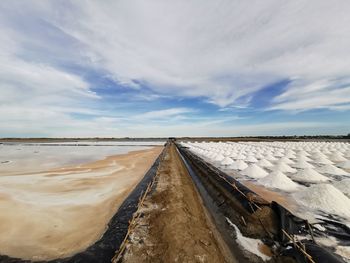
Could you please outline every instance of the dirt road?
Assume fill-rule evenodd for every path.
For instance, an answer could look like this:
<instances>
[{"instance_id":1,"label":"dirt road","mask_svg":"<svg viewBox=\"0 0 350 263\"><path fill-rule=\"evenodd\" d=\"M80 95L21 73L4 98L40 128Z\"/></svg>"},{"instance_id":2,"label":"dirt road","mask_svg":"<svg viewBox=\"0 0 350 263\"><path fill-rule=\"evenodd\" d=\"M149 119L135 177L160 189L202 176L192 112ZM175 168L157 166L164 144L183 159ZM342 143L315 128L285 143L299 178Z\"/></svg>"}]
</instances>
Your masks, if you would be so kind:
<instances>
[{"instance_id":1,"label":"dirt road","mask_svg":"<svg viewBox=\"0 0 350 263\"><path fill-rule=\"evenodd\" d=\"M217 234L215 228L211 223L202 204L198 193L183 163L174 146L172 144L166 154L164 160L161 164L157 177L158 182L155 190L147 197L141 212L145 215L137 220L137 225L131 235L131 240L121 262L235 262L229 256L223 242Z\"/></svg>"}]
</instances>

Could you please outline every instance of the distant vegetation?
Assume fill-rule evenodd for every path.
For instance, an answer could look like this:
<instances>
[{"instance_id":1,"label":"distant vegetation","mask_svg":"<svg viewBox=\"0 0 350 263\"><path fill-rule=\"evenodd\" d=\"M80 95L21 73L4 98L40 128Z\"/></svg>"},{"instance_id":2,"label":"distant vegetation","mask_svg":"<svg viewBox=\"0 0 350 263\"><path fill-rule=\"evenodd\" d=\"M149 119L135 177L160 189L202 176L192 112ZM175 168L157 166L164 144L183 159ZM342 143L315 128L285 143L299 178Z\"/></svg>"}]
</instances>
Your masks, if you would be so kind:
<instances>
[{"instance_id":1,"label":"distant vegetation","mask_svg":"<svg viewBox=\"0 0 350 263\"><path fill-rule=\"evenodd\" d=\"M247 141L274 140L290 140L294 141L303 140L342 140L349 141L350 139L350 133L346 135L315 135L309 136L311 135L306 135L296 136L298 135L290 136L253 136L231 137L187 137L175 138L178 140L188 140L207 141L205 140L212 141Z\"/></svg>"},{"instance_id":2,"label":"distant vegetation","mask_svg":"<svg viewBox=\"0 0 350 263\"><path fill-rule=\"evenodd\" d=\"M265 140L343 140L347 141L350 140L350 133L346 135L315 135L311 136L307 135L297 136L298 135L290 136L253 136L231 137L170 137L170 139L177 140L181 140L214 141L239 141L246 140L244 141ZM163 141L169 139L164 137L142 138L120 137L122 138L110 137L102 137L80 138L48 138L42 137L44 138L0 138L0 142L41 142L45 141L50 142L56 142L79 141Z\"/></svg>"},{"instance_id":3,"label":"distant vegetation","mask_svg":"<svg viewBox=\"0 0 350 263\"><path fill-rule=\"evenodd\" d=\"M100 137L82 138L51 138L44 137L40 138L0 138L0 142L39 142L37 141L44 142L61 142L82 141L163 141L168 139L166 138L135 138L125 137L121 138L109 137L103 137L105 138Z\"/></svg>"}]
</instances>

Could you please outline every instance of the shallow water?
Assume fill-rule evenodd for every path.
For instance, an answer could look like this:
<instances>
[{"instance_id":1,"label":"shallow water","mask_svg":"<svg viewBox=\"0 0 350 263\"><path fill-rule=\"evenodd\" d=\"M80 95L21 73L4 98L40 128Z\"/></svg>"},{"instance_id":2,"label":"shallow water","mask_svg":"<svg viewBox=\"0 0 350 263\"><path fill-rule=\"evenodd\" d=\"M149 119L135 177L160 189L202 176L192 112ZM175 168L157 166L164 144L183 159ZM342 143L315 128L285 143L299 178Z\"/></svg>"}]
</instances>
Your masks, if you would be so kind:
<instances>
[{"instance_id":1,"label":"shallow water","mask_svg":"<svg viewBox=\"0 0 350 263\"><path fill-rule=\"evenodd\" d=\"M73 142L51 143L16 143L0 144L0 175L10 175L45 171L51 169L64 166L72 166L102 159L107 156L127 153L132 151L149 149L151 145L164 144L161 142L99 142L89 141L91 142Z\"/></svg>"}]
</instances>

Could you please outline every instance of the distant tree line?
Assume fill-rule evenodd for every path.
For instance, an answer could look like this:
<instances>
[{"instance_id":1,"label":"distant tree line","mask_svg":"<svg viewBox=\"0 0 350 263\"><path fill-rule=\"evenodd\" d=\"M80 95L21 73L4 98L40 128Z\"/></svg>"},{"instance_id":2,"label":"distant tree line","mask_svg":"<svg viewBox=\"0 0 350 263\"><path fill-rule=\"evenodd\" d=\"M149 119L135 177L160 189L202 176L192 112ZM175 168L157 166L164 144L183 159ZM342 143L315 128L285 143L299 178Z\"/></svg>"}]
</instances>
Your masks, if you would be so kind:
<instances>
[{"instance_id":1,"label":"distant tree line","mask_svg":"<svg viewBox=\"0 0 350 263\"><path fill-rule=\"evenodd\" d=\"M230 137L171 137L167 138L163 137L150 137L146 138L138 137L102 137L80 138L49 138L45 137L41 138L0 138L0 141L21 141L25 142L38 141L50 141L54 142L77 141L163 141L168 139L173 140L203 140L218 141L222 140L227 141L240 141L245 140L249 141L260 140L337 140L341 139L346 140L350 140L350 133L344 135L305 135L283 136L252 136Z\"/></svg>"}]
</instances>

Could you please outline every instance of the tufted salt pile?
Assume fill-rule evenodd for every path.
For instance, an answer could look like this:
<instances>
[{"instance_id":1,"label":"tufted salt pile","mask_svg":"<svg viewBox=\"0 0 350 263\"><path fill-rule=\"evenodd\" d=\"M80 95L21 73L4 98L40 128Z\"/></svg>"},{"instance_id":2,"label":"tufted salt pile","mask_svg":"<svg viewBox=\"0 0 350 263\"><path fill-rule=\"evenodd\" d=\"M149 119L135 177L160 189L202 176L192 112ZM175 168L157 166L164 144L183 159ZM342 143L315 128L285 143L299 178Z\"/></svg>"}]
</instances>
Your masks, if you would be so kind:
<instances>
[{"instance_id":1,"label":"tufted salt pile","mask_svg":"<svg viewBox=\"0 0 350 263\"><path fill-rule=\"evenodd\" d=\"M276 188L281 190L288 191L288 192L297 190L300 186L289 178L286 175L279 171L274 171L267 176L263 178L258 180L258 183L265 186L269 188Z\"/></svg>"},{"instance_id":2,"label":"tufted salt pile","mask_svg":"<svg viewBox=\"0 0 350 263\"><path fill-rule=\"evenodd\" d=\"M262 178L268 175L268 174L265 170L254 163L250 165L247 168L242 171L242 174L252 178Z\"/></svg>"},{"instance_id":3,"label":"tufted salt pile","mask_svg":"<svg viewBox=\"0 0 350 263\"><path fill-rule=\"evenodd\" d=\"M319 164L333 164L332 160L331 162L327 157L319 156L321 157L317 157L312 161Z\"/></svg>"},{"instance_id":4,"label":"tufted salt pile","mask_svg":"<svg viewBox=\"0 0 350 263\"><path fill-rule=\"evenodd\" d=\"M226 166L228 166L234 163L234 162L230 157L226 157L221 161L221 165Z\"/></svg>"},{"instance_id":5,"label":"tufted salt pile","mask_svg":"<svg viewBox=\"0 0 350 263\"><path fill-rule=\"evenodd\" d=\"M302 169L309 168L313 168L315 167L306 161L302 159L298 159L295 163L296 164L292 164L293 167Z\"/></svg>"},{"instance_id":6,"label":"tufted salt pile","mask_svg":"<svg viewBox=\"0 0 350 263\"><path fill-rule=\"evenodd\" d=\"M249 166L242 160L237 160L237 161L230 165L230 168L234 170L243 170L247 168Z\"/></svg>"},{"instance_id":7,"label":"tufted salt pile","mask_svg":"<svg viewBox=\"0 0 350 263\"><path fill-rule=\"evenodd\" d=\"M257 164L258 165L261 167L272 167L273 165L271 162L265 159L261 159Z\"/></svg>"},{"instance_id":8,"label":"tufted salt pile","mask_svg":"<svg viewBox=\"0 0 350 263\"><path fill-rule=\"evenodd\" d=\"M330 214L340 215L346 217L350 218L350 199L345 195L337 188L330 184L316 184L296 193L293 195L296 201L300 204L308 208L316 210L320 210Z\"/></svg>"},{"instance_id":9,"label":"tufted salt pile","mask_svg":"<svg viewBox=\"0 0 350 263\"><path fill-rule=\"evenodd\" d=\"M339 167L345 169L350 169L350 160L349 160L342 162L336 165Z\"/></svg>"},{"instance_id":10,"label":"tufted salt pile","mask_svg":"<svg viewBox=\"0 0 350 263\"><path fill-rule=\"evenodd\" d=\"M254 163L258 162L258 161L254 156L250 155L246 158L246 160L244 161Z\"/></svg>"},{"instance_id":11,"label":"tufted salt pile","mask_svg":"<svg viewBox=\"0 0 350 263\"><path fill-rule=\"evenodd\" d=\"M289 166L289 165L282 161L278 161L275 166L274 166L270 168L269 169L273 171L279 171L285 173L293 173L297 172L297 170Z\"/></svg>"},{"instance_id":12,"label":"tufted salt pile","mask_svg":"<svg viewBox=\"0 0 350 263\"><path fill-rule=\"evenodd\" d=\"M333 185L347 196L350 198L350 179L344 179L340 181L338 181L333 183Z\"/></svg>"},{"instance_id":13,"label":"tufted salt pile","mask_svg":"<svg viewBox=\"0 0 350 263\"><path fill-rule=\"evenodd\" d=\"M297 172L297 173L292 175L291 178L298 181L305 182L315 183L316 182L325 182L330 180L329 178L319 173L313 169L311 168L305 168L307 169L302 169Z\"/></svg>"},{"instance_id":14,"label":"tufted salt pile","mask_svg":"<svg viewBox=\"0 0 350 263\"><path fill-rule=\"evenodd\" d=\"M348 160L342 156L344 155L340 154L342 153L337 152L333 152L329 157L330 160L336 162L343 162Z\"/></svg>"},{"instance_id":15,"label":"tufted salt pile","mask_svg":"<svg viewBox=\"0 0 350 263\"><path fill-rule=\"evenodd\" d=\"M279 162L283 162L287 164L292 164L295 162L293 161L287 157L282 157L279 161Z\"/></svg>"},{"instance_id":16,"label":"tufted salt pile","mask_svg":"<svg viewBox=\"0 0 350 263\"><path fill-rule=\"evenodd\" d=\"M333 175L346 175L344 176L348 175L348 173L341 169L331 164L327 164L323 166L318 169L319 172Z\"/></svg>"}]
</instances>

